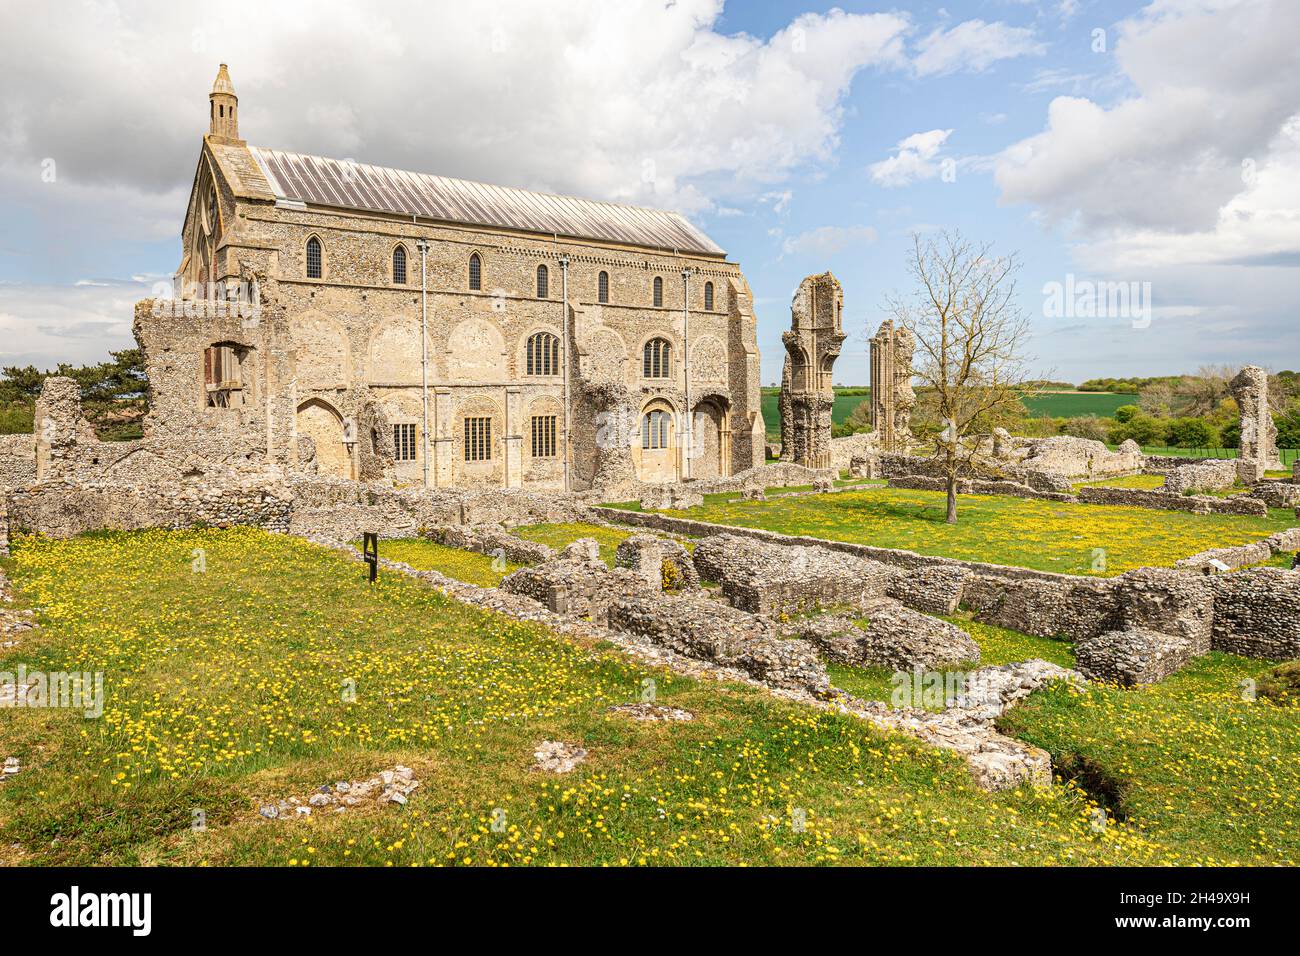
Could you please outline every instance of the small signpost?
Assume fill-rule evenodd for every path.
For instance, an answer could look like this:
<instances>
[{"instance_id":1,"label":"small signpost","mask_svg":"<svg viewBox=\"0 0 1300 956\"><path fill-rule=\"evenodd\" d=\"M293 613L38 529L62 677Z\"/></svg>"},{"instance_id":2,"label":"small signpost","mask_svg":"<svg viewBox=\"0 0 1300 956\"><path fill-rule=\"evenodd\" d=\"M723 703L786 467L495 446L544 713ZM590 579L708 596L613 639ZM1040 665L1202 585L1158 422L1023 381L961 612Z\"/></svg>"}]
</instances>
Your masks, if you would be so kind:
<instances>
[{"instance_id":1,"label":"small signpost","mask_svg":"<svg viewBox=\"0 0 1300 956\"><path fill-rule=\"evenodd\" d=\"M379 556L378 551L378 534L374 532L363 532L363 557L369 568L368 580L372 585L377 578Z\"/></svg>"}]
</instances>

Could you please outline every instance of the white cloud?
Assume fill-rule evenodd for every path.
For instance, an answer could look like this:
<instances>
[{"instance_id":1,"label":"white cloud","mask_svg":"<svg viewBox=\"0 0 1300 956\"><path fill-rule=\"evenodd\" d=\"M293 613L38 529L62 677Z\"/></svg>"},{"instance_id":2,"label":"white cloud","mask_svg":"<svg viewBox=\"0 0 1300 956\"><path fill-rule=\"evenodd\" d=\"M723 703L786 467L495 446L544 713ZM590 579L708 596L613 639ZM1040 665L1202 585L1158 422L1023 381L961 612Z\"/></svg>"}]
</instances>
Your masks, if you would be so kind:
<instances>
[{"instance_id":1,"label":"white cloud","mask_svg":"<svg viewBox=\"0 0 1300 956\"><path fill-rule=\"evenodd\" d=\"M227 61L240 99L242 131L251 142L497 182L694 210L710 204L700 184L713 176L736 191L779 180L803 164L830 161L837 142L842 100L857 72L870 66L902 66L906 17L894 14L805 13L767 41L715 31L722 0L679 0L675 3L574 0L557 7L524 0L495 0L464 9L416 0L390 0L381 16L342 0L291 3L232 0L205 21L183 5L156 0L128 5L90 4L75 18L53 6L37 5L8 20L0 49L7 79L0 109L0 151L23 163L55 156L64 175L79 183L128 183L146 193L187 183L207 120L207 95L218 61Z\"/></svg>"},{"instance_id":2,"label":"white cloud","mask_svg":"<svg viewBox=\"0 0 1300 956\"><path fill-rule=\"evenodd\" d=\"M897 144L894 155L867 167L872 179L879 185L890 188L904 186L918 180L934 178L939 172L939 163L934 161L953 130L936 129L910 135Z\"/></svg>"},{"instance_id":3,"label":"white cloud","mask_svg":"<svg viewBox=\"0 0 1300 956\"><path fill-rule=\"evenodd\" d=\"M861 225L847 227L829 226L820 226L784 240L782 250L782 257L797 255L806 255L822 258L835 254L850 246L875 242L878 237L877 232L873 227Z\"/></svg>"},{"instance_id":4,"label":"white cloud","mask_svg":"<svg viewBox=\"0 0 1300 956\"><path fill-rule=\"evenodd\" d=\"M950 74L957 71L982 72L1000 60L1024 56L1035 56L1045 54L1047 48L1045 44L1037 40L1033 29L1010 26L1002 22L990 23L977 19L962 22L948 29L936 29L917 44L919 51L913 62L916 73L921 76Z\"/></svg>"},{"instance_id":5,"label":"white cloud","mask_svg":"<svg viewBox=\"0 0 1300 956\"><path fill-rule=\"evenodd\" d=\"M1285 122L1296 111L1300 69L1293 38L1300 33L1300 4L1278 0L1201 1L1167 0L1120 24L1114 57L1136 93L1108 108L1084 97L1061 96L1051 102L1045 131L1009 147L998 160L995 175L1006 202L1033 202L1051 219L1076 221L1085 231L1192 232L1214 228L1227 204L1245 189L1240 164L1251 157L1260 166L1269 161L1271 146Z\"/></svg>"}]
</instances>

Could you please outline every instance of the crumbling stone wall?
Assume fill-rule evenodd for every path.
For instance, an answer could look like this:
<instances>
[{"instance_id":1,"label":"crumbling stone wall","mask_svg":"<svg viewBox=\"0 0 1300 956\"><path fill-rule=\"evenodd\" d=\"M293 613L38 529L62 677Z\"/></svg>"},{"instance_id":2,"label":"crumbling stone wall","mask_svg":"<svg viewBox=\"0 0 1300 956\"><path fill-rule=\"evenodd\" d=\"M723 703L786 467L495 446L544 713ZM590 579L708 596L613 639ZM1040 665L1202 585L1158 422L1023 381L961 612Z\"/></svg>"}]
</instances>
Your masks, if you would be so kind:
<instances>
[{"instance_id":1,"label":"crumbling stone wall","mask_svg":"<svg viewBox=\"0 0 1300 956\"><path fill-rule=\"evenodd\" d=\"M613 601L608 610L607 621L610 628L630 633L682 654L735 668L773 686L825 693L831 686L825 669L812 646L804 641L781 638L773 625L758 617L706 598L666 595L652 598L626 598Z\"/></svg>"},{"instance_id":2,"label":"crumbling stone wall","mask_svg":"<svg viewBox=\"0 0 1300 956\"><path fill-rule=\"evenodd\" d=\"M1258 516L1267 516L1267 507L1263 501L1241 494L1223 498L1207 496L1175 494L1167 491L1100 487L1092 486L1079 489L1078 499L1084 503L1180 511L1198 514L1216 514Z\"/></svg>"},{"instance_id":3,"label":"crumbling stone wall","mask_svg":"<svg viewBox=\"0 0 1300 956\"><path fill-rule=\"evenodd\" d=\"M1200 493L1230 489L1236 483L1238 476L1237 463L1229 458L1220 460L1210 460L1171 469L1167 472L1163 488L1168 492L1177 494Z\"/></svg>"},{"instance_id":4,"label":"crumbling stone wall","mask_svg":"<svg viewBox=\"0 0 1300 956\"><path fill-rule=\"evenodd\" d=\"M1277 660L1290 660L1300 657L1300 572L1278 568L1257 568L1244 570L1211 578L1215 592L1215 610L1212 634L1213 649L1250 657Z\"/></svg>"},{"instance_id":5,"label":"crumbling stone wall","mask_svg":"<svg viewBox=\"0 0 1300 956\"><path fill-rule=\"evenodd\" d=\"M700 540L693 553L694 565L701 579L721 585L723 594L734 607L754 614L782 614L841 604L860 605L883 596L895 572L880 563L819 548L773 546L746 536L718 534Z\"/></svg>"},{"instance_id":6,"label":"crumbling stone wall","mask_svg":"<svg viewBox=\"0 0 1300 956\"><path fill-rule=\"evenodd\" d=\"M200 484L167 488L86 482L73 479L57 479L9 491L6 504L11 531L30 531L61 539L90 531L111 529L138 530L153 528L178 529L203 525L218 527L248 525L283 532L289 531L292 502L280 487L252 485L219 488Z\"/></svg>"}]
</instances>

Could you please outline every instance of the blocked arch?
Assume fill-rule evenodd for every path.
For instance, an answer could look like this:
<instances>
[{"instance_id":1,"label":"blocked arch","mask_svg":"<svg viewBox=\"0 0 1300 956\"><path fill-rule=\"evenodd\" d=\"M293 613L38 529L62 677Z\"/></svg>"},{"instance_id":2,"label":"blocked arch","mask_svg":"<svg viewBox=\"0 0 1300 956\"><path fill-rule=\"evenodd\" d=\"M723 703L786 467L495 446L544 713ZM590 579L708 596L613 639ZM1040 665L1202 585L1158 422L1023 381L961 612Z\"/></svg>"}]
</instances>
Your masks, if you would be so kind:
<instances>
[{"instance_id":1,"label":"blocked arch","mask_svg":"<svg viewBox=\"0 0 1300 956\"><path fill-rule=\"evenodd\" d=\"M295 416L295 432L298 437L311 437L315 445L317 469L318 476L352 478L351 456L343 443L344 431L344 418L333 404L320 397L312 397L299 404Z\"/></svg>"}]
</instances>

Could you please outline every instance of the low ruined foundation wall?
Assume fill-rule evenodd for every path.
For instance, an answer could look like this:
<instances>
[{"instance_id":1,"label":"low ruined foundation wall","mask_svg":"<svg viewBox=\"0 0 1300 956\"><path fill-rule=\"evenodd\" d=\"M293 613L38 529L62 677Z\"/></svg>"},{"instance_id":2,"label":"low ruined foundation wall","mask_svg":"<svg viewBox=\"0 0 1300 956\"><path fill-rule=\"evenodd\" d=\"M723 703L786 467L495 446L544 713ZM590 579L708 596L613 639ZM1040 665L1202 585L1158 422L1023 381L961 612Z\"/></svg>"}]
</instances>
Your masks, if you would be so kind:
<instances>
[{"instance_id":1,"label":"low ruined foundation wall","mask_svg":"<svg viewBox=\"0 0 1300 956\"><path fill-rule=\"evenodd\" d=\"M88 531L107 530L177 529L198 526L254 526L281 532L289 532L292 503L282 489L271 486L251 486L218 490L210 487L172 488L52 481L13 490L7 496L8 528L14 532L37 532L56 538L71 537Z\"/></svg>"},{"instance_id":2,"label":"low ruined foundation wall","mask_svg":"<svg viewBox=\"0 0 1300 956\"><path fill-rule=\"evenodd\" d=\"M1215 605L1212 640L1214 649L1255 658L1290 660L1300 657L1300 572L1278 568L1254 568L1214 577Z\"/></svg>"},{"instance_id":3,"label":"low ruined foundation wall","mask_svg":"<svg viewBox=\"0 0 1300 956\"><path fill-rule=\"evenodd\" d=\"M985 494L1058 501L1074 501L1073 495L1052 491L1042 491L1018 482L1001 480L957 479L957 494ZM889 478L888 485L892 488L924 490L946 492L947 488L946 479L916 475L910 475L905 477Z\"/></svg>"},{"instance_id":4,"label":"low ruined foundation wall","mask_svg":"<svg viewBox=\"0 0 1300 956\"><path fill-rule=\"evenodd\" d=\"M1079 490L1078 498L1082 503L1179 511L1198 514L1214 514L1264 517L1268 512L1267 507L1263 501L1242 495L1220 498L1208 496L1186 495L1155 490L1097 487L1086 487Z\"/></svg>"},{"instance_id":5,"label":"low ruined foundation wall","mask_svg":"<svg viewBox=\"0 0 1300 956\"><path fill-rule=\"evenodd\" d=\"M355 540L362 531L372 531L389 538L412 537L433 528L464 525L516 524L581 521L589 514L589 507L572 496L515 489L487 491L396 489L383 485L366 485L339 479L298 479L289 483L293 494L292 533L345 542Z\"/></svg>"}]
</instances>

